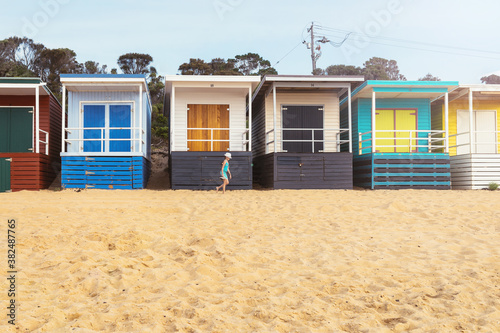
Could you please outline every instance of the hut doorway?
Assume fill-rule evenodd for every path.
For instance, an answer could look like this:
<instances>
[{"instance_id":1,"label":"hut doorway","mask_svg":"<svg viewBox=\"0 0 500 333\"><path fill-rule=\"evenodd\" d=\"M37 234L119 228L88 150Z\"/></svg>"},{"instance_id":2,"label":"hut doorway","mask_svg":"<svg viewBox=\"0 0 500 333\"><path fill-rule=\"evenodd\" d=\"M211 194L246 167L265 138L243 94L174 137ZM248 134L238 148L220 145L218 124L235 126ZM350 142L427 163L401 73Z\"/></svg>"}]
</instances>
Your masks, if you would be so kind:
<instances>
[{"instance_id":1,"label":"hut doorway","mask_svg":"<svg viewBox=\"0 0 500 333\"><path fill-rule=\"evenodd\" d=\"M83 122L84 132L84 139L86 140L83 145L83 152L130 152L132 148L131 141L126 139L131 139L131 105L125 104L103 105L99 104L94 105L90 104L84 106Z\"/></svg>"},{"instance_id":2,"label":"hut doorway","mask_svg":"<svg viewBox=\"0 0 500 333\"><path fill-rule=\"evenodd\" d=\"M283 142L282 147L283 151L291 153L316 153L324 151L324 121L323 106L302 106L282 105Z\"/></svg>"},{"instance_id":3,"label":"hut doorway","mask_svg":"<svg viewBox=\"0 0 500 333\"><path fill-rule=\"evenodd\" d=\"M0 108L0 151L5 153L10 152L33 152L33 109L26 107L13 107L5 108Z\"/></svg>"},{"instance_id":4,"label":"hut doorway","mask_svg":"<svg viewBox=\"0 0 500 333\"><path fill-rule=\"evenodd\" d=\"M496 111L473 111L473 119L472 130L474 134L474 138L475 144L472 150L472 153L492 154L497 154L497 139L496 128L497 118ZM458 155L471 153L469 136L469 110L458 110L457 117L457 138L457 145L462 145L457 148L457 153Z\"/></svg>"},{"instance_id":5,"label":"hut doorway","mask_svg":"<svg viewBox=\"0 0 500 333\"><path fill-rule=\"evenodd\" d=\"M230 116L230 105L213 105L189 104L187 113L188 133L188 150L196 152L207 152L211 151L222 152L230 150Z\"/></svg>"},{"instance_id":6,"label":"hut doorway","mask_svg":"<svg viewBox=\"0 0 500 333\"><path fill-rule=\"evenodd\" d=\"M10 170L11 166L11 159L5 158L0 158L0 193L5 192L7 192L11 190L11 174Z\"/></svg>"},{"instance_id":7,"label":"hut doorway","mask_svg":"<svg viewBox=\"0 0 500 333\"><path fill-rule=\"evenodd\" d=\"M397 109L387 109L383 110L377 110L376 115L376 131L382 131L376 133L376 142L377 152L404 153L415 152L418 150L411 147L416 145L417 115L417 111L414 109L405 110Z\"/></svg>"}]
</instances>

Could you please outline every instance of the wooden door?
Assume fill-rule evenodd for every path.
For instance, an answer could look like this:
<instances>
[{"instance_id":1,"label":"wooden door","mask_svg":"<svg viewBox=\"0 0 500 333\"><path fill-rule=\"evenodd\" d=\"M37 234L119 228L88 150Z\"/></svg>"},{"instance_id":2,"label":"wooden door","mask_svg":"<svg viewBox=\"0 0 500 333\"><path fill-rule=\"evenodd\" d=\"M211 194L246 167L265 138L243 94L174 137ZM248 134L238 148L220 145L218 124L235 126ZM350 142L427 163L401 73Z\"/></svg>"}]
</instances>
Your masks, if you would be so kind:
<instances>
[{"instance_id":1,"label":"wooden door","mask_svg":"<svg viewBox=\"0 0 500 333\"><path fill-rule=\"evenodd\" d=\"M496 140L497 142L496 127L496 111L474 111L475 119L475 128L476 134L475 139L477 144L476 147L476 153L487 154L497 154Z\"/></svg>"},{"instance_id":2,"label":"wooden door","mask_svg":"<svg viewBox=\"0 0 500 333\"><path fill-rule=\"evenodd\" d=\"M323 138L324 140L324 134L322 129L324 128L324 123L323 106L298 106L284 105L282 108L282 112L283 140L291 140L287 142L283 142L282 147L283 150L290 153L317 153L323 151L324 147ZM320 142L314 142L314 151L312 142L313 136L313 132L310 130L296 130L301 128L306 129L321 129L314 132L314 140ZM293 130L285 130L287 129L295 129Z\"/></svg>"},{"instance_id":3,"label":"wooden door","mask_svg":"<svg viewBox=\"0 0 500 333\"><path fill-rule=\"evenodd\" d=\"M417 115L416 110L395 110L395 127L396 131L395 133L396 141L395 139L396 145L396 152L408 153L409 152L417 152L418 150L415 146L417 145L416 132L411 132L417 130Z\"/></svg>"},{"instance_id":4,"label":"wooden door","mask_svg":"<svg viewBox=\"0 0 500 333\"><path fill-rule=\"evenodd\" d=\"M376 130L383 130L389 132L380 132L376 134L376 142L377 152L397 152L406 153L410 152L410 146L414 147L417 144L416 135L413 131L417 129L417 114L416 110L377 110L376 117ZM417 151L417 148L412 148L411 152ZM400 146L398 147L383 147L385 146Z\"/></svg>"},{"instance_id":5,"label":"wooden door","mask_svg":"<svg viewBox=\"0 0 500 333\"><path fill-rule=\"evenodd\" d=\"M32 108L0 108L0 152L33 152L33 113Z\"/></svg>"},{"instance_id":6,"label":"wooden door","mask_svg":"<svg viewBox=\"0 0 500 333\"><path fill-rule=\"evenodd\" d=\"M230 134L229 127L230 125L229 120L229 105L212 105L188 104L188 117L188 151L219 151L224 152L229 150L229 140ZM211 140L224 140L222 141L214 141L212 144ZM199 140L197 141L189 141L191 140Z\"/></svg>"},{"instance_id":7,"label":"wooden door","mask_svg":"<svg viewBox=\"0 0 500 333\"><path fill-rule=\"evenodd\" d=\"M390 131L394 131L395 127L395 117L394 110L376 110L376 130ZM376 138L375 143L377 152L395 152L395 147L383 147L392 145L391 146L395 144L394 137L394 132L376 132Z\"/></svg>"},{"instance_id":8,"label":"wooden door","mask_svg":"<svg viewBox=\"0 0 500 333\"><path fill-rule=\"evenodd\" d=\"M11 163L9 159L5 158L0 158L0 192L7 192L11 190L11 173L10 169L11 167Z\"/></svg>"}]
</instances>

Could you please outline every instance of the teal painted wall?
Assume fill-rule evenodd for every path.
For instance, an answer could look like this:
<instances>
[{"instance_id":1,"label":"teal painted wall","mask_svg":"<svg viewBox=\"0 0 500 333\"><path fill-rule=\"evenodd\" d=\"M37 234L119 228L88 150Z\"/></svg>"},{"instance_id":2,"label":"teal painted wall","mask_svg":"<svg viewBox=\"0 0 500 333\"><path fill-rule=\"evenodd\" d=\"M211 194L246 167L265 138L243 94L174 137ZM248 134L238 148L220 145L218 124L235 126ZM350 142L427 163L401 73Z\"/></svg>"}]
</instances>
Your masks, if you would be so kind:
<instances>
[{"instance_id":1,"label":"teal painted wall","mask_svg":"<svg viewBox=\"0 0 500 333\"><path fill-rule=\"evenodd\" d=\"M431 106L430 99L377 99L376 104L377 109L396 109L400 108L405 109L417 109L417 130L431 130ZM359 133L362 133L371 131L371 113L372 99L358 99L353 105L353 149L354 155L359 155ZM420 133L418 137L427 137L426 133ZM371 138L371 135L367 135L363 137L363 140ZM363 145L366 146L370 146L372 142L368 142ZM426 152L426 149L422 148L421 152ZM421 141L421 144L425 144L426 142Z\"/></svg>"}]
</instances>

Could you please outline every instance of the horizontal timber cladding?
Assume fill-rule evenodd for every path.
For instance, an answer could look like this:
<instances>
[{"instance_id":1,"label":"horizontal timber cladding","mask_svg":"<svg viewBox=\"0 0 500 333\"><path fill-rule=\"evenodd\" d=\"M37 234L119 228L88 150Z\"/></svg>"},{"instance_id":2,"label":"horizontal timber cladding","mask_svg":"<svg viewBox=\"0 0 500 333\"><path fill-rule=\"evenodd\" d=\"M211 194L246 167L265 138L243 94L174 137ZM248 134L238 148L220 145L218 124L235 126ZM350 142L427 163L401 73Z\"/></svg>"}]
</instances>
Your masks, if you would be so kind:
<instances>
[{"instance_id":1,"label":"horizontal timber cladding","mask_svg":"<svg viewBox=\"0 0 500 333\"><path fill-rule=\"evenodd\" d=\"M141 189L145 188L150 172L150 162L142 157L94 157L64 156L62 159L62 176L61 174L62 187L67 189L76 188L111 189Z\"/></svg>"},{"instance_id":2,"label":"horizontal timber cladding","mask_svg":"<svg viewBox=\"0 0 500 333\"><path fill-rule=\"evenodd\" d=\"M372 189L451 189L450 159L448 154L442 154L438 153L434 154L420 153L422 154L408 153L377 153L372 156L373 161L372 168ZM359 165L360 170L363 165Z\"/></svg>"},{"instance_id":3,"label":"horizontal timber cladding","mask_svg":"<svg viewBox=\"0 0 500 333\"><path fill-rule=\"evenodd\" d=\"M53 160L51 160L49 156L43 154L29 153L0 153L0 158L5 158L12 159L10 167L10 173L11 189L13 192L25 190L36 190L45 189L49 187L55 178L58 171L58 163Z\"/></svg>"},{"instance_id":4,"label":"horizontal timber cladding","mask_svg":"<svg viewBox=\"0 0 500 333\"><path fill-rule=\"evenodd\" d=\"M171 152L171 179L172 189L210 190L214 190L216 186L221 185L220 172L224 158L224 154L220 152ZM252 156L251 152L231 152L233 158L229 161L232 178L229 182L227 189L232 190L241 190L252 189Z\"/></svg>"},{"instance_id":5,"label":"horizontal timber cladding","mask_svg":"<svg viewBox=\"0 0 500 333\"><path fill-rule=\"evenodd\" d=\"M463 154L465 155L451 156L451 173L452 189L483 189L488 187L490 183L494 182L500 185L500 155L496 154Z\"/></svg>"},{"instance_id":6,"label":"horizontal timber cladding","mask_svg":"<svg viewBox=\"0 0 500 333\"><path fill-rule=\"evenodd\" d=\"M267 155L258 157L254 159L255 177L260 185L266 187L271 187L275 189L353 189L352 172L352 153L272 153Z\"/></svg>"}]
</instances>

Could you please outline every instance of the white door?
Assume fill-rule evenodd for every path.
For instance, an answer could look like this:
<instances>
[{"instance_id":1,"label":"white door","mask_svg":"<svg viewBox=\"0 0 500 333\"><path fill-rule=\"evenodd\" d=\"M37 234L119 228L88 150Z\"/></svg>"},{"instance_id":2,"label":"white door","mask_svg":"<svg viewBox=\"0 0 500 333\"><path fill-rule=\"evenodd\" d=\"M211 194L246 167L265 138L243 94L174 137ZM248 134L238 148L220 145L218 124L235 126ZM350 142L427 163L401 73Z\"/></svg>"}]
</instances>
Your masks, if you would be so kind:
<instances>
[{"instance_id":1,"label":"white door","mask_svg":"<svg viewBox=\"0 0 500 333\"><path fill-rule=\"evenodd\" d=\"M496 141L496 111L476 111L475 114L475 125L476 135L475 139L476 144L476 153L481 153L486 154L493 153L491 154L497 153Z\"/></svg>"},{"instance_id":2,"label":"white door","mask_svg":"<svg viewBox=\"0 0 500 333\"><path fill-rule=\"evenodd\" d=\"M475 133L474 139L476 143L472 150L472 153L497 153L496 126L496 111L473 111L473 130ZM457 154L468 154L471 152L469 142L469 111L465 110L458 110L457 117L457 133L465 133L457 136L457 145L467 144L466 145L457 147Z\"/></svg>"}]
</instances>

